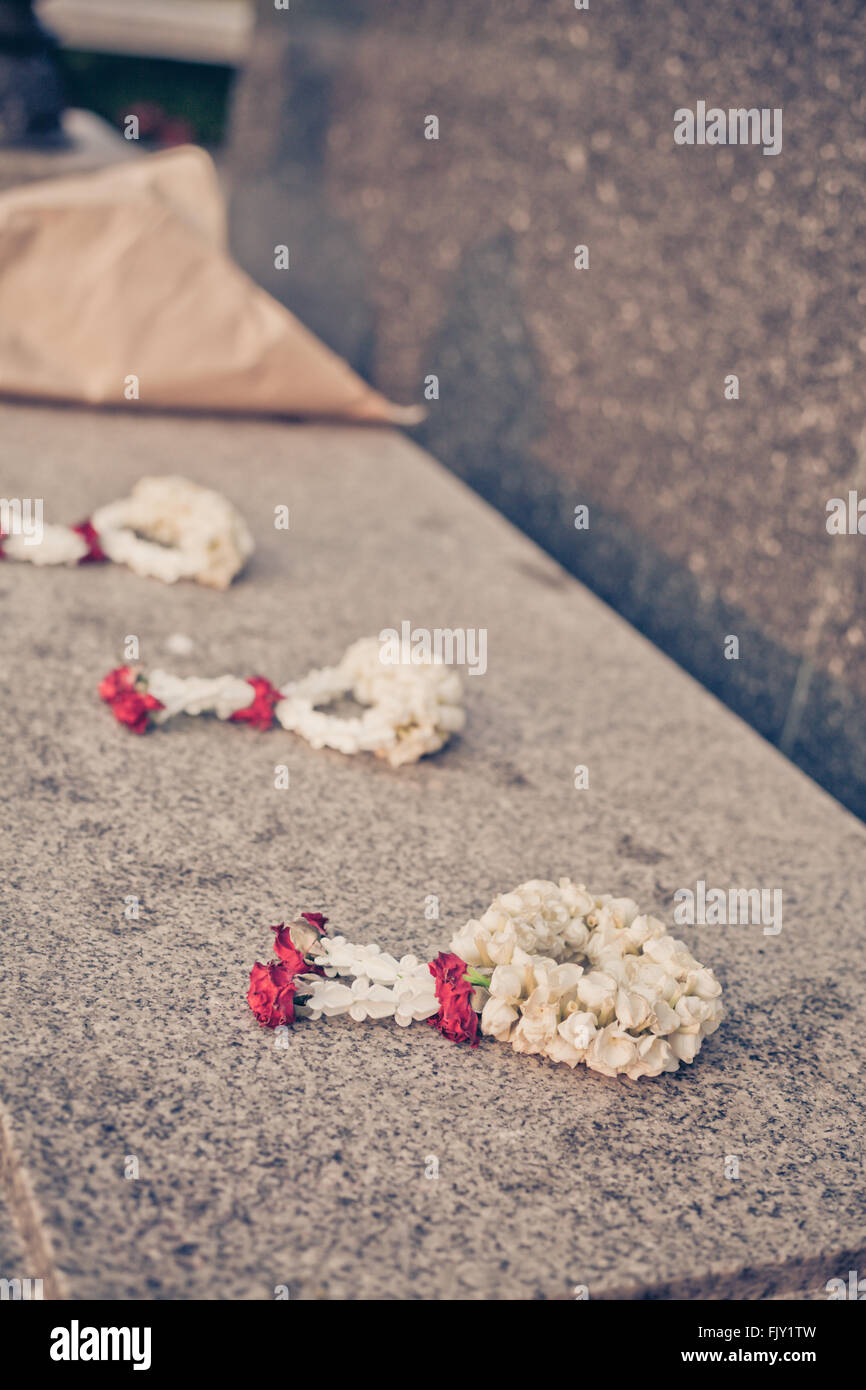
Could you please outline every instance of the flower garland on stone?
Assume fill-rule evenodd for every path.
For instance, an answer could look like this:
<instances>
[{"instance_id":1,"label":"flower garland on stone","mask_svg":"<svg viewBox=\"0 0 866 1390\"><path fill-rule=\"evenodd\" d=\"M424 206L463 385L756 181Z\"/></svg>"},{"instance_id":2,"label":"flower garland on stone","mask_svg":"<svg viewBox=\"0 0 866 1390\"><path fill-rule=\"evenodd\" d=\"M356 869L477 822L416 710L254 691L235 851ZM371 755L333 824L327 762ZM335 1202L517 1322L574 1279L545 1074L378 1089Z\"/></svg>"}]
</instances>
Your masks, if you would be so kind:
<instances>
[{"instance_id":1,"label":"flower garland on stone","mask_svg":"<svg viewBox=\"0 0 866 1390\"><path fill-rule=\"evenodd\" d=\"M222 495L179 476L144 477L134 487L131 496L102 506L88 519L74 526L44 525L40 540L19 534L0 536L0 559L25 561L38 565L72 565L109 561L127 566L138 574L171 583L189 577L204 585L225 590L253 552L253 540L240 514Z\"/></svg>"},{"instance_id":2,"label":"flower garland on stone","mask_svg":"<svg viewBox=\"0 0 866 1390\"><path fill-rule=\"evenodd\" d=\"M347 1014L355 1020L391 1017L402 1026L424 1019L453 1041L477 1044L479 1034L510 1044L516 1052L540 1055L573 1068L579 1063L608 1076L656 1076L693 1061L705 1037L716 1031L722 1019L721 987L710 970L694 959L684 943L669 935L660 919L641 913L632 899L593 894L565 877L557 883L535 879L497 898L481 919L468 922L452 939L451 950L424 964L411 954L397 959L372 944L361 946L324 933L326 917L305 913L298 922L272 929L292 953L277 951L281 962L253 966L248 1002L261 1023L273 1027L300 1017L319 1019Z\"/></svg>"},{"instance_id":3,"label":"flower garland on stone","mask_svg":"<svg viewBox=\"0 0 866 1390\"><path fill-rule=\"evenodd\" d=\"M121 666L107 675L98 689L119 721L141 733L182 713L195 716L210 713L223 720L245 723L260 730L270 729L275 721L303 738L315 748L330 747L346 754L371 752L395 767L439 750L465 724L460 676L436 661L404 666L382 664L378 639L366 637L350 646L338 666L310 672L304 679L278 688L262 677L181 678L157 669L149 673ZM117 692L125 693L130 685L153 700L142 723L129 720L125 705L117 703ZM318 708L348 693L367 707L359 717L342 718Z\"/></svg>"}]
</instances>

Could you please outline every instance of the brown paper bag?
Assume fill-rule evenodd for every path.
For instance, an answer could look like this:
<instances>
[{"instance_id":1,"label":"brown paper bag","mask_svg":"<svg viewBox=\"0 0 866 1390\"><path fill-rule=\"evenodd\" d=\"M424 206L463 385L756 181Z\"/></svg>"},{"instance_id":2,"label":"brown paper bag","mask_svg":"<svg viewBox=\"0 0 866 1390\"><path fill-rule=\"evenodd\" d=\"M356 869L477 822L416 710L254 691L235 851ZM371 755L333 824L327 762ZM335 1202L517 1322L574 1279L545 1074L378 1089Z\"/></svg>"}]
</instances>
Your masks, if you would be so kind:
<instances>
[{"instance_id":1,"label":"brown paper bag","mask_svg":"<svg viewBox=\"0 0 866 1390\"><path fill-rule=\"evenodd\" d=\"M32 184L0 194L0 395L95 404L121 404L133 399L148 407L335 417L409 424L423 418L423 409L396 407L373 389L287 310L253 282L227 255L224 204L213 163L203 150L188 146L122 163L100 172Z\"/></svg>"}]
</instances>

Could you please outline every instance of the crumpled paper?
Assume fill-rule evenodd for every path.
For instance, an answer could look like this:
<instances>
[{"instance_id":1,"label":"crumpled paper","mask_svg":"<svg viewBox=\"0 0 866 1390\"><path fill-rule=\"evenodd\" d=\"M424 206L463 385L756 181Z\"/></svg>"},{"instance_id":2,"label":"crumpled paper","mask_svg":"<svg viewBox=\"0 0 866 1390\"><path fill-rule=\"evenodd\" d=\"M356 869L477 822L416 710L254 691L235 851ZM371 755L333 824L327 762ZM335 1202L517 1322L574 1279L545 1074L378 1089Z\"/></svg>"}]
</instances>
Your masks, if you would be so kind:
<instances>
[{"instance_id":1,"label":"crumpled paper","mask_svg":"<svg viewBox=\"0 0 866 1390\"><path fill-rule=\"evenodd\" d=\"M187 146L123 162L98 172L26 185L0 194L0 394L11 397L110 405L324 417L411 424L423 417L423 410L395 406L374 390L279 303L256 285L227 255L224 202L213 163L203 149Z\"/></svg>"}]
</instances>

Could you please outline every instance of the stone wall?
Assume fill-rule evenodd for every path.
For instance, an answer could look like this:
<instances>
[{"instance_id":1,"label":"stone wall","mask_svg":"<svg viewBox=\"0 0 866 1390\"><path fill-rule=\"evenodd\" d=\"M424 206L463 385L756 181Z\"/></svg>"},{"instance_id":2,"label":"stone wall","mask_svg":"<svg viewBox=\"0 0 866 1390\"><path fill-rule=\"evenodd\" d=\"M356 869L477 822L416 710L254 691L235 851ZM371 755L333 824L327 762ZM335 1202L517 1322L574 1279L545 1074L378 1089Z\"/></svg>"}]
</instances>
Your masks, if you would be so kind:
<instances>
[{"instance_id":1,"label":"stone wall","mask_svg":"<svg viewBox=\"0 0 866 1390\"><path fill-rule=\"evenodd\" d=\"M385 391L402 400L420 400L431 374L440 382L419 439L688 670L853 809L866 815L866 536L827 534L826 503L855 489L866 498L864 210L866 13L854 0L707 5L707 0L602 3L578 12L570 0L293 0L288 12L261 0L252 54L235 90L233 246L245 266ZM700 100L709 106L783 108L783 148L774 158L753 147L675 146L673 112ZM290 245L291 269L274 270L273 247ZM589 530L573 526L579 504L589 506ZM725 399L725 378L739 377L739 399ZM574 268L578 244L589 248L589 269ZM739 638L739 660L724 656L728 636ZM424 138L430 115L439 118L438 140Z\"/></svg>"}]
</instances>

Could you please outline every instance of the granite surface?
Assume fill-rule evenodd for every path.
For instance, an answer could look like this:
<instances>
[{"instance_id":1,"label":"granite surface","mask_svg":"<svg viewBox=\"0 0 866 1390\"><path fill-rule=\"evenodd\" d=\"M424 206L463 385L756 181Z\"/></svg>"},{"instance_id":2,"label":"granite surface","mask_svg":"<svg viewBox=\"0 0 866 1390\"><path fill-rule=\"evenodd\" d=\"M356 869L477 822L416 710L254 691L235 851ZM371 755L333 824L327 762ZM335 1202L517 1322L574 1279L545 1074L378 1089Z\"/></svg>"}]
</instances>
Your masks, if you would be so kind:
<instances>
[{"instance_id":1,"label":"granite surface","mask_svg":"<svg viewBox=\"0 0 866 1390\"><path fill-rule=\"evenodd\" d=\"M863 1133L865 831L862 825L448 472L399 435L385 431L3 406L2 496L43 496L46 520L77 519L148 473L177 470L218 487L244 510L258 547L246 576L223 595L187 583L167 588L118 568L42 569L10 562L0 566L0 718L6 755L0 788L2 1107L35 1198L20 1222L71 1297L269 1299L284 1285L292 1298L569 1299L584 1284L592 1297L755 1296L814 1290L866 1258ZM696 884L783 889L785 922L777 937L754 926L679 929L725 984L728 1018L691 1068L635 1084L520 1056L498 1043L462 1050L422 1025L303 1023L281 1050L245 1006L248 968L270 951L270 924L315 908L352 938L431 955L499 892L531 877L568 875L634 898L670 921L675 888ZM145 665L203 674L262 672L278 682L338 658L349 641L402 622L488 629L489 671L466 680L467 730L438 756L403 770L310 747L281 730L262 734L200 718L137 739L113 721L94 688L134 633ZM180 632L196 642L190 657L172 658L165 641ZM290 532L273 528L276 505L291 506ZM275 764L289 767L290 789L274 789ZM574 790L575 765L589 767L590 789ZM440 920L424 919L429 894L439 897ZM739 1157L739 1178L725 1178L728 1155ZM140 899L139 917L124 917L127 896Z\"/></svg>"},{"instance_id":2,"label":"granite surface","mask_svg":"<svg viewBox=\"0 0 866 1390\"><path fill-rule=\"evenodd\" d=\"M31 1273L27 1274L24 1247L8 1205L0 1200L0 1278L14 1278L39 1277Z\"/></svg>"},{"instance_id":3,"label":"granite surface","mask_svg":"<svg viewBox=\"0 0 866 1390\"><path fill-rule=\"evenodd\" d=\"M243 264L393 399L420 399L430 373L440 380L420 441L859 815L866 817L866 545L861 537L830 537L825 526L827 499L866 489L864 466L864 79L866 12L858 0L781 0L708 6L707 0L673 0L661 10L636 0L577 11L569 0L338 0L296 0L289 13L257 0L259 29L237 89L234 123L233 245ZM775 158L749 147L677 147L673 140L673 111L702 99L710 105L783 109L783 145ZM274 271L273 245L291 243L293 271ZM590 506L590 530L575 534L572 514L579 503ZM575 246L589 246L589 270L574 269ZM726 635L739 636L739 660L724 657ZM739 376L739 400L724 398L728 373ZM439 119L439 140L423 138L428 114Z\"/></svg>"}]
</instances>

